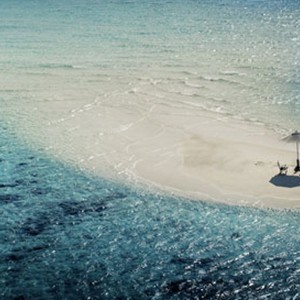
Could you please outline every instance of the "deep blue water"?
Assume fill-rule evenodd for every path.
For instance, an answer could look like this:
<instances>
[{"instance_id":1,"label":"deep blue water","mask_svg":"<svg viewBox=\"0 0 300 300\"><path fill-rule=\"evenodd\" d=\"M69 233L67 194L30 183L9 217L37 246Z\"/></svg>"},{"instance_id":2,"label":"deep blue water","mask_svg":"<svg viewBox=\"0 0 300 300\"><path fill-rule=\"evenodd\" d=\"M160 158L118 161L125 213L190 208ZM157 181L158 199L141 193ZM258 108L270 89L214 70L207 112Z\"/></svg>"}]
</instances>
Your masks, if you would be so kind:
<instances>
[{"instance_id":1,"label":"deep blue water","mask_svg":"<svg viewBox=\"0 0 300 300\"><path fill-rule=\"evenodd\" d=\"M0 212L1 216L0 231L1 248L0 255L0 299L299 299L300 281L300 234L299 223L300 215L298 211L279 211L229 206L175 198L163 195L147 193L84 174L45 156L42 151L29 149L2 126L0 130Z\"/></svg>"}]
</instances>

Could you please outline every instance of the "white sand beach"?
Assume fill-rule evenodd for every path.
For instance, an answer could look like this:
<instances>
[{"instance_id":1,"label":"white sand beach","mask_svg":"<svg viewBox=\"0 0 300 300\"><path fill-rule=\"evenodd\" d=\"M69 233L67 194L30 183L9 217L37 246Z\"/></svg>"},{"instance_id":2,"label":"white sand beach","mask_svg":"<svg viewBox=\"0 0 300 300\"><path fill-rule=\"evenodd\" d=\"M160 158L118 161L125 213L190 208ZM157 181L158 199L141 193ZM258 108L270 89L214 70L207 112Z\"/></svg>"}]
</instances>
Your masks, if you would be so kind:
<instances>
[{"instance_id":1,"label":"white sand beach","mask_svg":"<svg viewBox=\"0 0 300 300\"><path fill-rule=\"evenodd\" d=\"M300 208L300 177L292 175L296 159L296 147L281 140L282 136L260 124L235 119L225 114L207 112L200 107L177 102L172 106L162 97L149 100L149 96L136 95L133 89L121 95L115 95L113 101L104 98L92 101L81 100L90 98L85 96L72 101L42 101L35 103L33 108L28 102L28 112L23 112L25 118L19 118L20 123L19 130L26 137L56 156L80 167L92 171L101 176L105 176L131 184L141 185L197 199L219 201L231 204L281 208ZM277 161L289 165L288 176L277 176L278 172ZM25 117L31 113L31 119ZM29 133L28 128L33 128Z\"/></svg>"}]
</instances>

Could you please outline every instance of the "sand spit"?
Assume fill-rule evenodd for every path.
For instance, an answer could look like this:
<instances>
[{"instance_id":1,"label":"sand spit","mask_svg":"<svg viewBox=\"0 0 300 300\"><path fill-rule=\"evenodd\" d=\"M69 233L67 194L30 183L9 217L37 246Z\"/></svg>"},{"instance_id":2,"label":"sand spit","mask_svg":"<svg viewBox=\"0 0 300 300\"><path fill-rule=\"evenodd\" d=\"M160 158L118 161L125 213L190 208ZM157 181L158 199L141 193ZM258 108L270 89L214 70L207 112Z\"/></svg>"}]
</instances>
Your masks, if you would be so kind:
<instances>
[{"instance_id":1,"label":"sand spit","mask_svg":"<svg viewBox=\"0 0 300 300\"><path fill-rule=\"evenodd\" d=\"M37 98L28 97L22 111L16 106L8 105L2 108L8 117L20 123L16 125L21 136L41 147L58 157L100 175L135 184L142 184L152 188L157 188L197 199L211 200L244 205L283 208L300 208L300 177L292 175L296 159L295 146L281 141L282 136L254 122L240 121L227 114L220 112L208 112L199 104L201 99L195 99L191 103L191 97L181 95L167 94L151 86L139 84L136 88L127 82L119 82L116 89L116 82L106 79L103 92L99 94L98 87L78 91L72 86L58 88L59 93L49 98L50 91L41 92ZM288 176L277 176L278 172L277 161L289 165Z\"/></svg>"},{"instance_id":2,"label":"sand spit","mask_svg":"<svg viewBox=\"0 0 300 300\"><path fill-rule=\"evenodd\" d=\"M260 125L250 124L224 116L197 110L183 110L180 106L171 108L165 103L138 105L131 106L129 102L120 107L110 102L95 102L74 107L74 102L41 102L32 113L37 115L30 119L36 124L20 126L22 128L32 128L30 138L53 154L82 168L92 170L100 175L136 184L142 184L194 198L261 207L290 208L300 208L300 177L292 175L296 158L295 147L282 141L280 136ZM289 164L288 176L277 176L278 172L277 161ZM29 137L28 130L23 135Z\"/></svg>"}]
</instances>

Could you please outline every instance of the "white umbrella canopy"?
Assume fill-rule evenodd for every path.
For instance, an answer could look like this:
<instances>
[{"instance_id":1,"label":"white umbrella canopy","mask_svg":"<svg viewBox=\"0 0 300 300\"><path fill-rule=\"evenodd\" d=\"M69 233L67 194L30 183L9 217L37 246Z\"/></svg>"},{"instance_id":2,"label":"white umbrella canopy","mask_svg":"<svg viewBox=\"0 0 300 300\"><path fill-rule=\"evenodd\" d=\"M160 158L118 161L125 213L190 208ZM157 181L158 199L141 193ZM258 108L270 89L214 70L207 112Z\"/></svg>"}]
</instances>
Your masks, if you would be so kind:
<instances>
[{"instance_id":1,"label":"white umbrella canopy","mask_svg":"<svg viewBox=\"0 0 300 300\"><path fill-rule=\"evenodd\" d=\"M296 131L286 137L282 139L285 141L289 143L298 142L299 144L300 140L300 132Z\"/></svg>"},{"instance_id":2,"label":"white umbrella canopy","mask_svg":"<svg viewBox=\"0 0 300 300\"><path fill-rule=\"evenodd\" d=\"M300 171L299 158L299 150L300 136L300 132L296 131L284 138L283 137L283 141L285 141L289 143L296 143L297 159L297 165L295 169L295 172Z\"/></svg>"}]
</instances>

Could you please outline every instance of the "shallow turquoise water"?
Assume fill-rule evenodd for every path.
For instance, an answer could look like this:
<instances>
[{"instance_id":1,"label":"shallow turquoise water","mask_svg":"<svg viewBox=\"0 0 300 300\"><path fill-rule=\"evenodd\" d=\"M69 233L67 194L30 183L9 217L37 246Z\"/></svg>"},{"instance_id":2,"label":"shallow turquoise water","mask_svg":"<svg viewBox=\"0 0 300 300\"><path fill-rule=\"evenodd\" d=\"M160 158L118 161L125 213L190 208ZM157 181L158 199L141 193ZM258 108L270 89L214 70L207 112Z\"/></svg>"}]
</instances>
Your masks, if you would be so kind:
<instances>
[{"instance_id":1,"label":"shallow turquoise water","mask_svg":"<svg viewBox=\"0 0 300 300\"><path fill-rule=\"evenodd\" d=\"M4 101L11 103L19 103L26 108L26 104L19 100L51 101L65 97L64 92L67 86L80 96L83 90L94 91L93 97L101 98L105 89L102 82L95 83L95 74L110 77L113 71L122 76L112 80L117 88L120 80L131 82L146 77L158 83L149 97L154 96L158 97L163 89L172 106L176 104L174 86L190 98L184 100L188 106L189 100L195 102L207 110L261 123L286 133L299 127L299 63L300 31L299 19L300 9L298 1L227 0L209 1L106 1L94 0L89 2L76 0L56 1L9 1L5 0L0 2L0 52L0 68L4 72L1 78L1 95ZM137 96L143 97L143 81L137 83Z\"/></svg>"},{"instance_id":2,"label":"shallow turquoise water","mask_svg":"<svg viewBox=\"0 0 300 300\"><path fill-rule=\"evenodd\" d=\"M30 150L15 139L2 126L0 130L1 152L0 209L1 213L0 234L1 245L0 258L0 293L2 299L298 299L300 284L300 245L299 212L263 210L214 204L153 194L116 184L100 178L94 178L44 156L41 152Z\"/></svg>"}]
</instances>

